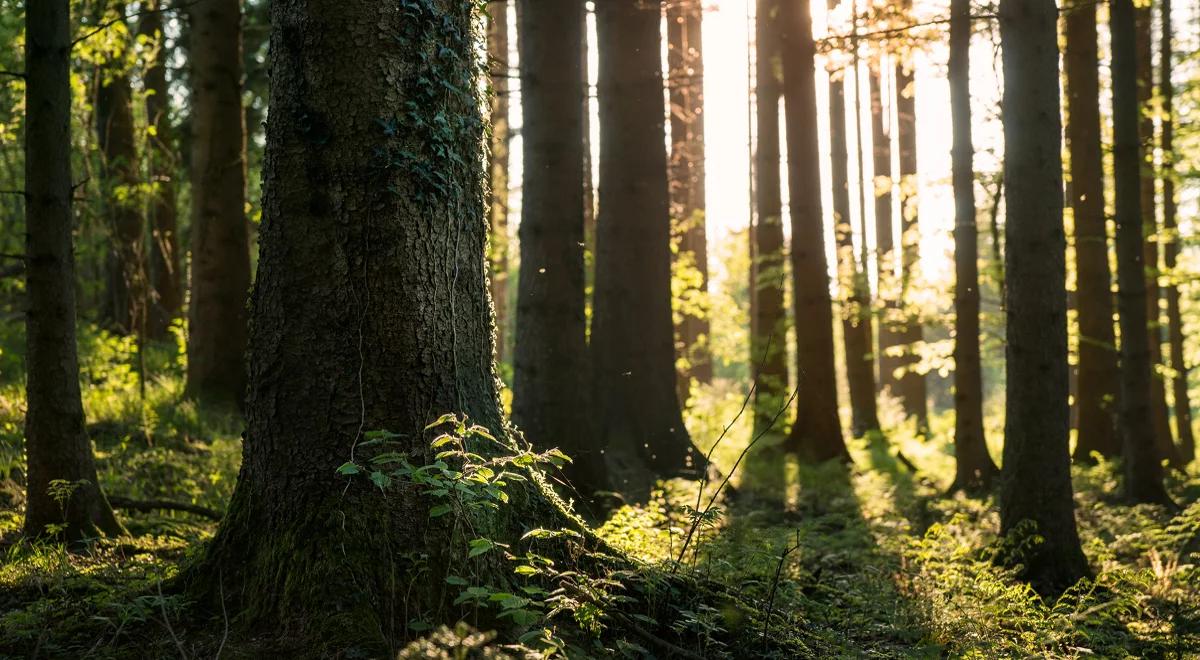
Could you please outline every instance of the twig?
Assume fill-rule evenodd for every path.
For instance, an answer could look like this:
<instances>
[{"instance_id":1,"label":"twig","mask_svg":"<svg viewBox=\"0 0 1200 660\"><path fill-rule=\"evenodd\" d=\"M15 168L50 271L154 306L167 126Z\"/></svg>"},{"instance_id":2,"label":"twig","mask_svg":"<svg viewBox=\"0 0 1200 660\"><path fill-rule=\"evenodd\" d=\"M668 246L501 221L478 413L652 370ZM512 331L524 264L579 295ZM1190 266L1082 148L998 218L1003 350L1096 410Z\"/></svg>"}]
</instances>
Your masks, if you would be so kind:
<instances>
[{"instance_id":1,"label":"twig","mask_svg":"<svg viewBox=\"0 0 1200 660\"><path fill-rule=\"evenodd\" d=\"M224 624L223 634L221 642L217 650L214 660L219 660L228 638L229 632L229 621L227 613L225 599L223 589L223 568L219 568L218 581L219 595L221 602L221 607Z\"/></svg>"},{"instance_id":2,"label":"twig","mask_svg":"<svg viewBox=\"0 0 1200 660\"><path fill-rule=\"evenodd\" d=\"M163 596L161 588L161 577L157 582L157 590L159 598L159 603L165 626L181 655L184 660L188 660L188 657L179 638L175 633L170 623L165 606L165 599Z\"/></svg>"},{"instance_id":3,"label":"twig","mask_svg":"<svg viewBox=\"0 0 1200 660\"><path fill-rule=\"evenodd\" d=\"M8 189L0 190L0 194L11 195L15 195L24 197L27 196L27 192L24 190Z\"/></svg>"},{"instance_id":4,"label":"twig","mask_svg":"<svg viewBox=\"0 0 1200 660\"><path fill-rule=\"evenodd\" d=\"M10 77L22 80L26 80L27 76L24 72L19 72L4 70L0 70L0 77Z\"/></svg>"},{"instance_id":5,"label":"twig","mask_svg":"<svg viewBox=\"0 0 1200 660\"><path fill-rule=\"evenodd\" d=\"M91 31L77 38L70 43L72 48L76 45L115 25L136 17L158 13L164 13L186 9L206 0L191 0L171 7L161 7L153 9L144 9L128 14L124 14L117 18L100 24Z\"/></svg>"},{"instance_id":6,"label":"twig","mask_svg":"<svg viewBox=\"0 0 1200 660\"><path fill-rule=\"evenodd\" d=\"M111 506L118 508L146 512L157 510L172 510L190 513L218 521L222 520L222 514L214 509L202 506L166 500L137 500L121 496L109 495L108 499Z\"/></svg>"},{"instance_id":7,"label":"twig","mask_svg":"<svg viewBox=\"0 0 1200 660\"><path fill-rule=\"evenodd\" d=\"M770 618L773 613L773 608L776 592L787 557L801 547L800 536L799 530L796 530L796 541L795 545L789 546L784 549L780 556L770 590L768 600L768 605L764 622L762 638L764 647L766 646L767 637L770 623Z\"/></svg>"}]
</instances>

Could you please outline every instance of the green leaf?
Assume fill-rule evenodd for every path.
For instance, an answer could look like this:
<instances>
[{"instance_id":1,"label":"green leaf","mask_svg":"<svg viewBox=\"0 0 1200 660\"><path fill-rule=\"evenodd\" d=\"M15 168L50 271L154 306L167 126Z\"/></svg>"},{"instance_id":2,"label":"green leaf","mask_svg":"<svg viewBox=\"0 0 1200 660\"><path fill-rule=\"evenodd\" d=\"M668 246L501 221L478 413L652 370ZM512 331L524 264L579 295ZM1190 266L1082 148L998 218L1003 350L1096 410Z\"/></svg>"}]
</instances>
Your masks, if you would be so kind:
<instances>
[{"instance_id":1,"label":"green leaf","mask_svg":"<svg viewBox=\"0 0 1200 660\"><path fill-rule=\"evenodd\" d=\"M491 550L495 547L495 543L489 539L483 538L477 538L469 542L469 548L468 558L472 558L483 554Z\"/></svg>"},{"instance_id":2,"label":"green leaf","mask_svg":"<svg viewBox=\"0 0 1200 660\"><path fill-rule=\"evenodd\" d=\"M427 425L424 430L429 430L437 427L452 421L457 422L457 416L453 413L446 413L433 422Z\"/></svg>"},{"instance_id":3,"label":"green leaf","mask_svg":"<svg viewBox=\"0 0 1200 660\"><path fill-rule=\"evenodd\" d=\"M497 441L495 437L484 427L479 425L472 425L467 432L468 435L479 436L493 441Z\"/></svg>"},{"instance_id":4,"label":"green leaf","mask_svg":"<svg viewBox=\"0 0 1200 660\"><path fill-rule=\"evenodd\" d=\"M346 462L337 468L337 473L344 475L354 475L360 473L360 467L353 462Z\"/></svg>"},{"instance_id":5,"label":"green leaf","mask_svg":"<svg viewBox=\"0 0 1200 660\"><path fill-rule=\"evenodd\" d=\"M445 577L445 583L456 586L465 586L469 583L467 580L461 577L453 575Z\"/></svg>"},{"instance_id":6,"label":"green leaf","mask_svg":"<svg viewBox=\"0 0 1200 660\"><path fill-rule=\"evenodd\" d=\"M519 575L536 575L539 570L534 567L529 565L521 565L516 568L514 572Z\"/></svg>"},{"instance_id":7,"label":"green leaf","mask_svg":"<svg viewBox=\"0 0 1200 660\"><path fill-rule=\"evenodd\" d=\"M429 514L430 518L435 518L449 513L452 509L451 505L441 505L435 506L430 509Z\"/></svg>"},{"instance_id":8,"label":"green leaf","mask_svg":"<svg viewBox=\"0 0 1200 660\"><path fill-rule=\"evenodd\" d=\"M433 440L430 445L433 450L438 448L456 441L455 437L448 434L442 434Z\"/></svg>"},{"instance_id":9,"label":"green leaf","mask_svg":"<svg viewBox=\"0 0 1200 660\"><path fill-rule=\"evenodd\" d=\"M370 474L370 480L378 487L382 490L386 489L391 483L391 477L380 471L372 471Z\"/></svg>"}]
</instances>

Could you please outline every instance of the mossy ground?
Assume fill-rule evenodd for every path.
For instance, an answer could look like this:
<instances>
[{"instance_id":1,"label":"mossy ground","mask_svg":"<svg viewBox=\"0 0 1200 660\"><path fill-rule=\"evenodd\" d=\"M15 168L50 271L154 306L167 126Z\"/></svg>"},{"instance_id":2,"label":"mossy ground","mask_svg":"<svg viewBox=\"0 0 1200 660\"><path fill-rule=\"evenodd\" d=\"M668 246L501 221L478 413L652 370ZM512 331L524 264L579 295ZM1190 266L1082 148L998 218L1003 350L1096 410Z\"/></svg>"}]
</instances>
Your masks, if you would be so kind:
<instances>
[{"instance_id":1,"label":"mossy ground","mask_svg":"<svg viewBox=\"0 0 1200 660\"><path fill-rule=\"evenodd\" d=\"M586 621L573 617L558 628L574 649L597 655L739 657L759 655L829 657L1200 657L1200 473L1173 474L1168 486L1183 512L1121 505L1116 465L1075 468L1077 518L1095 580L1048 604L989 560L998 524L994 498L944 497L953 473L950 413L935 415L929 440L916 437L910 424L889 424L886 440L853 442L854 466L804 467L758 451L735 473L736 497L718 500L719 514L691 541L682 566L673 564L690 523L682 506L696 506L696 483L670 481L646 505L621 507L598 529L602 538L638 561L640 585L669 585L650 607L664 619L655 623L622 612L619 599ZM197 621L182 596L169 589L171 579L214 533L215 522L186 513L119 511L132 536L99 542L81 554L20 542L22 399L18 333L0 329L0 655L15 657L212 657L259 657L271 646L265 639L227 632L226 621L237 613ZM140 361L131 343L90 331L82 338L85 400L105 491L136 499L169 499L223 510L237 475L240 427L234 416L199 410L182 399L178 351L162 346L145 352L145 395L137 377ZM737 383L724 382L697 391L689 426L700 445L708 447L736 415L742 394ZM495 637L436 629L408 651L409 657L425 657L455 646L474 648L472 657L522 655L513 631L501 628ZM749 438L749 415L741 417L712 456L722 471L729 473ZM674 649L645 638L656 623L672 631ZM992 413L988 435L998 456L1000 418ZM898 450L918 469L914 472L895 457Z\"/></svg>"}]
</instances>

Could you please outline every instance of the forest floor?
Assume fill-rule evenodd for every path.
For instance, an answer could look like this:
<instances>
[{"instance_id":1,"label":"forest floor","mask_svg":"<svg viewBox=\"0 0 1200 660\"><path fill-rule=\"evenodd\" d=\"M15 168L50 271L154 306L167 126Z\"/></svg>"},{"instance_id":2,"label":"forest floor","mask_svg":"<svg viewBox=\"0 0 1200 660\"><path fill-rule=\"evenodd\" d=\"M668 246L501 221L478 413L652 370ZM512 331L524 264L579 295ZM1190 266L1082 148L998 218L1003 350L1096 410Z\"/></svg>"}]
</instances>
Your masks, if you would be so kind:
<instances>
[{"instance_id":1,"label":"forest floor","mask_svg":"<svg viewBox=\"0 0 1200 660\"><path fill-rule=\"evenodd\" d=\"M1173 514L1157 507L1121 505L1115 465L1075 468L1077 519L1095 578L1054 602L1044 602L991 560L998 522L994 498L945 497L953 472L950 413L933 417L929 439L918 437L910 424L889 425L886 438L853 441L853 466L804 467L759 453L732 472L750 437L748 415L737 416L744 394L739 383L723 382L697 391L688 424L698 444L707 450L732 420L737 420L712 454L719 469L734 476L736 497L720 498L683 557L684 571L730 588L776 615L761 632L762 641L782 639L811 657L1200 657L1200 473L1172 474L1168 488L1183 510ZM120 510L131 536L101 543L86 553L69 554L58 547L15 543L20 526L23 403L17 329L0 328L0 657L207 657L215 639L193 640L179 634L188 603L161 588L215 531L216 521L187 512ZM111 495L134 500L171 500L220 512L231 494L240 460L239 420L203 413L181 399L181 368L172 352L156 349L139 358L131 342L88 331L81 339L85 399L103 487ZM697 505L697 483L670 481L645 504L619 507L598 530L601 536L653 570L670 570L690 523L686 509ZM700 603L679 612L697 646L686 651L700 657L756 656L755 649L727 647L727 614ZM231 643L224 657L251 657ZM634 644L620 645L633 658L646 649ZM995 456L1001 429L988 428ZM139 385L137 364L152 375Z\"/></svg>"}]
</instances>

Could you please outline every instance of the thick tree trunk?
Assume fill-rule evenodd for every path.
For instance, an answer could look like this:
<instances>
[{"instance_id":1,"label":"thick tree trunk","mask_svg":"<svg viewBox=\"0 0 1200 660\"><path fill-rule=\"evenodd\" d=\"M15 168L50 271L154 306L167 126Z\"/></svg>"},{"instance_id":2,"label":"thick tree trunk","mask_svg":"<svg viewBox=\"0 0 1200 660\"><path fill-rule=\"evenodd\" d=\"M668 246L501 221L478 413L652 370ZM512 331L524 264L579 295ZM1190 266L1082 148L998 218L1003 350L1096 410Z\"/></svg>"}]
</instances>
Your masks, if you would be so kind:
<instances>
[{"instance_id":1,"label":"thick tree trunk","mask_svg":"<svg viewBox=\"0 0 1200 660\"><path fill-rule=\"evenodd\" d=\"M809 0L784 0L780 19L783 68L791 225L794 316L796 320L797 414L785 447L805 461L850 460L838 416L838 402L834 355L833 320L821 203L820 160L815 79L815 50Z\"/></svg>"},{"instance_id":2,"label":"thick tree trunk","mask_svg":"<svg viewBox=\"0 0 1200 660\"><path fill-rule=\"evenodd\" d=\"M1174 87L1171 77L1173 58L1171 0L1161 0L1160 94L1162 101L1161 145L1163 154L1162 173L1163 207L1163 225L1166 242L1164 246L1164 259L1169 281L1166 290L1170 355L1170 365L1174 374L1172 381L1176 427L1176 434L1179 439L1179 451L1182 464L1189 464L1195 457L1195 440L1192 427L1192 418L1188 385L1188 369L1184 354L1184 334L1176 269L1181 240L1177 223L1176 176L1174 142Z\"/></svg>"},{"instance_id":3,"label":"thick tree trunk","mask_svg":"<svg viewBox=\"0 0 1200 660\"><path fill-rule=\"evenodd\" d=\"M674 0L667 5L666 16L668 43L668 91L671 138L669 183L675 266L686 274L680 292L675 293L678 307L675 311L677 358L680 362L678 388L681 402L686 402L692 381L707 383L712 380L712 360L709 345L710 323L709 319L705 187L704 88L701 0Z\"/></svg>"},{"instance_id":4,"label":"thick tree trunk","mask_svg":"<svg viewBox=\"0 0 1200 660\"><path fill-rule=\"evenodd\" d=\"M25 444L27 463L24 533L33 537L49 534L68 541L124 533L99 487L81 401L75 330L74 260L72 241L71 119L70 64L71 39L68 0L43 0L26 5L25 61L26 65L25 185L26 197L26 291L29 299L26 320L26 397ZM59 481L67 482L68 489L51 489Z\"/></svg>"},{"instance_id":5,"label":"thick tree trunk","mask_svg":"<svg viewBox=\"0 0 1200 660\"><path fill-rule=\"evenodd\" d=\"M893 349L901 344L901 337L895 326L899 312L898 298L899 292L896 266L894 212L892 189L892 161L891 136L884 115L879 61L871 65L869 81L871 106L874 184L869 188L874 192L875 207L876 253L878 276L878 297L881 303L876 354L879 367L878 391L896 395L899 383L895 375L901 364Z\"/></svg>"},{"instance_id":6,"label":"thick tree trunk","mask_svg":"<svg viewBox=\"0 0 1200 660\"><path fill-rule=\"evenodd\" d=\"M595 6L600 57L598 85L601 135L600 192L591 346L594 412L599 444L605 450L615 488L643 493L654 476L670 476L689 471L697 459L682 419L677 393L671 300L670 227L664 123L659 4L638 0L610 0Z\"/></svg>"},{"instance_id":7,"label":"thick tree trunk","mask_svg":"<svg viewBox=\"0 0 1200 660\"><path fill-rule=\"evenodd\" d=\"M1007 319L1006 369L1007 373L1005 440L1000 499L1001 535L1010 536L1031 531L1044 540L1022 554L1023 575L1042 593L1060 592L1090 573L1076 531L1070 470L1067 335L1060 111L1057 36L1057 12L1053 0L1002 0L999 9L1004 75L1003 116L1005 143Z\"/></svg>"},{"instance_id":8,"label":"thick tree trunk","mask_svg":"<svg viewBox=\"0 0 1200 660\"><path fill-rule=\"evenodd\" d=\"M169 115L169 92L166 76L167 51L159 0L146 4L150 11L142 16L138 33L149 40L151 57L146 66L144 81L146 93L145 108L148 125L153 128L147 139L147 161L152 195L148 204L150 236L149 255L149 278L153 293L148 302L147 319L147 335L154 339L167 339L169 326L181 314L182 296L176 199L177 183L175 177L180 168L174 134Z\"/></svg>"},{"instance_id":9,"label":"thick tree trunk","mask_svg":"<svg viewBox=\"0 0 1200 660\"><path fill-rule=\"evenodd\" d=\"M980 305L977 215L975 201L970 93L970 49L972 32L969 0L954 0L951 10L949 65L950 98L953 139L952 156L952 174L955 204L955 223L954 234L956 278L954 300L955 313L954 374L956 475L951 489L980 490L989 488L998 471L988 451L983 424L983 397L980 346Z\"/></svg>"},{"instance_id":10,"label":"thick tree trunk","mask_svg":"<svg viewBox=\"0 0 1200 660\"><path fill-rule=\"evenodd\" d=\"M489 217L490 235L489 252L491 297L496 319L496 335L497 362L509 360L508 352L511 348L508 297L509 243L508 238L509 190L509 160L511 137L509 122L509 77L512 73L509 60L508 0L488 0L487 45L492 92L490 102L492 129L489 156L489 172L490 190Z\"/></svg>"},{"instance_id":11,"label":"thick tree trunk","mask_svg":"<svg viewBox=\"0 0 1200 660\"><path fill-rule=\"evenodd\" d=\"M1118 305L1121 339L1121 386L1120 427L1123 443L1126 493L1131 499L1141 502L1167 502L1168 498L1163 485L1160 455L1155 443L1156 429L1152 424L1152 368L1147 320L1147 287L1141 190L1141 151L1139 137L1139 115L1135 10L1131 0L1112 0L1110 23L1112 47L1115 205L1116 209L1116 242L1118 277Z\"/></svg>"},{"instance_id":12,"label":"thick tree trunk","mask_svg":"<svg viewBox=\"0 0 1200 660\"><path fill-rule=\"evenodd\" d=\"M1113 319L1114 312L1106 226L1103 169L1100 130L1096 8L1094 4L1083 3L1066 10L1065 23L1066 45L1064 59L1066 76L1068 123L1067 136L1070 155L1070 193L1074 219L1079 347L1077 387L1078 431L1074 457L1078 461L1090 462L1093 451L1111 458L1120 453L1120 439L1116 425L1118 371Z\"/></svg>"},{"instance_id":13,"label":"thick tree trunk","mask_svg":"<svg viewBox=\"0 0 1200 660\"><path fill-rule=\"evenodd\" d=\"M240 0L210 0L189 7L191 45L192 123L192 179L191 288L189 308L187 393L203 401L225 405L241 405L245 394L246 300L250 285L249 239L245 207L246 167L244 115L241 102Z\"/></svg>"},{"instance_id":14,"label":"thick tree trunk","mask_svg":"<svg viewBox=\"0 0 1200 660\"><path fill-rule=\"evenodd\" d=\"M788 385L787 354L787 324L784 305L784 282L785 272L780 161L779 103L781 96L779 34L780 7L778 0L758 0L756 12L756 112L757 140L754 160L756 221L753 227L751 276L752 316L752 331L750 361L754 383L755 435L764 432L769 426L774 415L786 401Z\"/></svg>"},{"instance_id":15,"label":"thick tree trunk","mask_svg":"<svg viewBox=\"0 0 1200 660\"><path fill-rule=\"evenodd\" d=\"M560 0L548 5L530 0L518 0L523 128L523 200L519 230L521 251L514 364L513 420L537 447L559 446L575 459L566 473L575 489L588 499L595 491L608 489L603 457L589 434L591 419L588 411L584 252L584 175L583 102L585 86L579 48L585 38L582 0Z\"/></svg>"}]
</instances>

